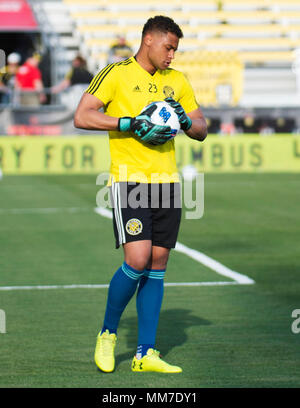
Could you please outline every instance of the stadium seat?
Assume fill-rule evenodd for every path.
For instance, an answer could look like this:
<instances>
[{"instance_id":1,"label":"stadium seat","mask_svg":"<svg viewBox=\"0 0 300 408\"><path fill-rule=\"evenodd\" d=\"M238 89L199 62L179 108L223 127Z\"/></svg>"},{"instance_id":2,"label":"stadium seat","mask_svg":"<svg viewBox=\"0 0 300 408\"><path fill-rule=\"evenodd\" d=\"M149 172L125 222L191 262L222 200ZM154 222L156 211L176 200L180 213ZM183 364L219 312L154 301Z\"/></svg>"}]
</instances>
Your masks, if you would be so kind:
<instances>
[{"instance_id":1,"label":"stadium seat","mask_svg":"<svg viewBox=\"0 0 300 408\"><path fill-rule=\"evenodd\" d=\"M300 39L280 38L273 39L269 38L210 38L205 40L203 46L208 49L233 50L241 51L252 50L263 50L267 51L272 50L290 50L300 45Z\"/></svg>"},{"instance_id":2,"label":"stadium seat","mask_svg":"<svg viewBox=\"0 0 300 408\"><path fill-rule=\"evenodd\" d=\"M222 0L222 9L225 10L234 11L259 10L266 9L273 10L277 9L284 10L299 10L299 0L247 0L246 2L239 0Z\"/></svg>"},{"instance_id":3,"label":"stadium seat","mask_svg":"<svg viewBox=\"0 0 300 408\"><path fill-rule=\"evenodd\" d=\"M178 69L185 73L189 79L194 89L197 100L202 106L215 106L222 102L221 98L227 97L227 104L233 106L237 105L242 94L243 90L243 64L237 52L211 51L195 51L188 54L180 51L174 60L173 67ZM187 54L190 57L186 58ZM227 95L224 96L224 91Z\"/></svg>"},{"instance_id":4,"label":"stadium seat","mask_svg":"<svg viewBox=\"0 0 300 408\"><path fill-rule=\"evenodd\" d=\"M164 14L171 17L180 24L185 37L180 41L179 52L184 53L185 58L190 64L183 67L189 76L194 77L197 70L197 58L189 58L196 53L207 51L217 51L238 52L241 63L248 67L291 67L294 57L293 51L300 46L300 0L222 0L167 0L162 4L160 0L146 0L142 2L138 0L62 0L69 10L74 26L74 30L80 42L80 50L87 58L92 69L102 68L107 59L106 54L116 35L121 34L125 35L135 52L139 47L141 30L146 19L157 14ZM196 80L195 85L200 92L201 85ZM208 96L207 103L212 98ZM182 63L178 60L178 67Z\"/></svg>"},{"instance_id":5,"label":"stadium seat","mask_svg":"<svg viewBox=\"0 0 300 408\"><path fill-rule=\"evenodd\" d=\"M266 65L273 64L285 64L283 63L291 64L294 58L293 51L267 51L269 52L261 51L249 51L247 52L240 52L240 56L242 61L246 64Z\"/></svg>"}]
</instances>

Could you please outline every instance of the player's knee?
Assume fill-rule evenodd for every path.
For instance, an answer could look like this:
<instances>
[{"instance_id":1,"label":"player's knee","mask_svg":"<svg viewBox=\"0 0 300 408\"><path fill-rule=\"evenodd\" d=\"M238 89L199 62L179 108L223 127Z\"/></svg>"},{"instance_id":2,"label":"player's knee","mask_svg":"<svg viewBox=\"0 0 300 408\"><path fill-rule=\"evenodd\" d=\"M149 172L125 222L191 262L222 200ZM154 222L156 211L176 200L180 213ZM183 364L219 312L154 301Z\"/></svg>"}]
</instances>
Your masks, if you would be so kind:
<instances>
[{"instance_id":1,"label":"player's knee","mask_svg":"<svg viewBox=\"0 0 300 408\"><path fill-rule=\"evenodd\" d=\"M143 271L146 267L149 262L150 257L151 253L147 251L141 251L139 252L134 252L136 253L131 252L126 254L125 257L125 262L133 268L140 271Z\"/></svg>"},{"instance_id":2,"label":"player's knee","mask_svg":"<svg viewBox=\"0 0 300 408\"><path fill-rule=\"evenodd\" d=\"M147 266L148 269L166 269L168 261L169 255L170 250L165 248L159 247L154 247L153 250L151 260L149 260L149 262Z\"/></svg>"},{"instance_id":3,"label":"player's knee","mask_svg":"<svg viewBox=\"0 0 300 408\"><path fill-rule=\"evenodd\" d=\"M164 270L167 268L167 261L155 261L157 262L152 261L147 264L147 269L151 269Z\"/></svg>"},{"instance_id":4,"label":"player's knee","mask_svg":"<svg viewBox=\"0 0 300 408\"><path fill-rule=\"evenodd\" d=\"M130 258L125 258L125 262L130 266L135 269L139 271L143 271L146 267L148 263L148 258L145 259L144 257L136 257L132 258L128 257Z\"/></svg>"},{"instance_id":5,"label":"player's knee","mask_svg":"<svg viewBox=\"0 0 300 408\"><path fill-rule=\"evenodd\" d=\"M124 245L125 262L133 268L142 272L146 267L148 263L151 256L151 241L136 241Z\"/></svg>"}]
</instances>

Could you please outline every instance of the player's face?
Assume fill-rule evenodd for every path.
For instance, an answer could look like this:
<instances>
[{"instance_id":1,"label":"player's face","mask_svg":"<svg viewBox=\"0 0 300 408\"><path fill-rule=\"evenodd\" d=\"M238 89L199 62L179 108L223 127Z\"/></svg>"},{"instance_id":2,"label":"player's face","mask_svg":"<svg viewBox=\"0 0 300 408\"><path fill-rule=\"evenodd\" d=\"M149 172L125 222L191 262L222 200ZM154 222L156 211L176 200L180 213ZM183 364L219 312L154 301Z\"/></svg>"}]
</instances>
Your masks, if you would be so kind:
<instances>
[{"instance_id":1,"label":"player's face","mask_svg":"<svg viewBox=\"0 0 300 408\"><path fill-rule=\"evenodd\" d=\"M163 70L169 67L175 55L175 51L177 50L179 41L178 37L172 33L168 33L154 32L150 34L149 41L148 57L150 62L155 69L159 69Z\"/></svg>"}]
</instances>

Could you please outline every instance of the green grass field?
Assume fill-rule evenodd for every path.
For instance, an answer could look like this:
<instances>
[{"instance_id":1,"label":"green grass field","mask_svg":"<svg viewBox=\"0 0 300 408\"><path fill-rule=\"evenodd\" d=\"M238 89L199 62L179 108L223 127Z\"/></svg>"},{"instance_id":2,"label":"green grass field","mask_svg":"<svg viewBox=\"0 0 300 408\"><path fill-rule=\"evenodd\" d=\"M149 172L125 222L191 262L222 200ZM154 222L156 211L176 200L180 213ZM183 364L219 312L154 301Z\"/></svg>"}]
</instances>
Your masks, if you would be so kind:
<instances>
[{"instance_id":1,"label":"green grass field","mask_svg":"<svg viewBox=\"0 0 300 408\"><path fill-rule=\"evenodd\" d=\"M6 333L0 333L0 387L144 388L227 387L300 387L300 335L292 332L292 311L300 308L300 252L299 247L300 225L300 179L298 174L207 174L205 178L205 210L203 219L189 221L183 218L179 238L180 243L204 253L233 270L246 275L256 282L251 285L180 286L166 286L157 339L157 347L168 362L182 366L184 373L173 375L148 373L142 374L130 372L130 363L136 347L137 325L134 298L130 303L122 318L118 334L116 369L111 375L98 372L93 360L96 335L102 324L107 288L32 290L0 290L0 307L6 315ZM107 284L122 261L122 250L115 250L111 221L95 213L96 176L5 176L0 183L0 286L92 284ZM172 251L165 282L206 282L231 281L181 253Z\"/></svg>"}]
</instances>

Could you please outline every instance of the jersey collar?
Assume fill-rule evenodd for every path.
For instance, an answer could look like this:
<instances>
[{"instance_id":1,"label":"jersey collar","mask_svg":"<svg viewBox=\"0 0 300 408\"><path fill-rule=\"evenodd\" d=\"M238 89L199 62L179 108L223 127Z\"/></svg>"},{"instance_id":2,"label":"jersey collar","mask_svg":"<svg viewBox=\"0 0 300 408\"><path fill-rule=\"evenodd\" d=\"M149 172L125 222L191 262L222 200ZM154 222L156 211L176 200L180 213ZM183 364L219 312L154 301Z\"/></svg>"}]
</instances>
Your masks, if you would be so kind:
<instances>
[{"instance_id":1,"label":"jersey collar","mask_svg":"<svg viewBox=\"0 0 300 408\"><path fill-rule=\"evenodd\" d=\"M159 70L157 69L154 74L151 74L141 66L138 62L136 58L136 55L132 57L133 60L136 65L146 74L152 78L156 75Z\"/></svg>"}]
</instances>

